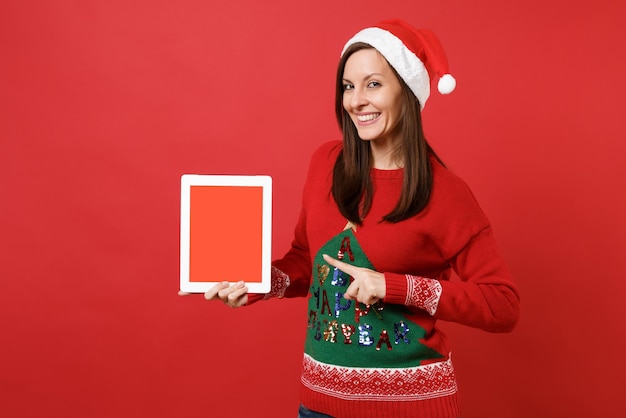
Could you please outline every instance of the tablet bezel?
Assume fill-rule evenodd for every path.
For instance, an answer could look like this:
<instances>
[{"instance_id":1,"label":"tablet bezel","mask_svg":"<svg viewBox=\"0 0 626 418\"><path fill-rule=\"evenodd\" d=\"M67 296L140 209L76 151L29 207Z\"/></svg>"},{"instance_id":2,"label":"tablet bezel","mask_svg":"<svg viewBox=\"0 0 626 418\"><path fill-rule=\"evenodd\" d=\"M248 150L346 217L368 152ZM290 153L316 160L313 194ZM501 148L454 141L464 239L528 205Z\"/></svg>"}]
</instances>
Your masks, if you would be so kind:
<instances>
[{"instance_id":1,"label":"tablet bezel","mask_svg":"<svg viewBox=\"0 0 626 418\"><path fill-rule=\"evenodd\" d=\"M196 174L182 174L181 180L180 249L180 290L189 293L204 293L216 284L229 280L224 278L204 281L190 281L190 244L191 222L190 218L191 210L191 188L195 186L258 187L262 187L262 248L261 281L246 282L249 293L268 293L271 288L271 243L272 221L272 177L264 175L218 175Z\"/></svg>"}]
</instances>

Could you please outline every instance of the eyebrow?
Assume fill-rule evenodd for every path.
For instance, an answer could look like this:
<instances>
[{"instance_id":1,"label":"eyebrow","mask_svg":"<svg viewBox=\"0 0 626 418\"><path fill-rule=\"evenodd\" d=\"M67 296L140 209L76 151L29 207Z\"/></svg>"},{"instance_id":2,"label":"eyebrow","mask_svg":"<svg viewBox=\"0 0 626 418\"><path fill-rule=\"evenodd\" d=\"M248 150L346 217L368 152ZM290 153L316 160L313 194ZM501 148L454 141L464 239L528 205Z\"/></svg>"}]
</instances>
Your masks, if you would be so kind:
<instances>
[{"instance_id":1,"label":"eyebrow","mask_svg":"<svg viewBox=\"0 0 626 418\"><path fill-rule=\"evenodd\" d=\"M373 73L369 74L364 77L363 76L363 80L367 80L374 77L379 77L383 78L386 77L382 74L378 73ZM350 80L346 78L342 78L342 81L351 82Z\"/></svg>"}]
</instances>

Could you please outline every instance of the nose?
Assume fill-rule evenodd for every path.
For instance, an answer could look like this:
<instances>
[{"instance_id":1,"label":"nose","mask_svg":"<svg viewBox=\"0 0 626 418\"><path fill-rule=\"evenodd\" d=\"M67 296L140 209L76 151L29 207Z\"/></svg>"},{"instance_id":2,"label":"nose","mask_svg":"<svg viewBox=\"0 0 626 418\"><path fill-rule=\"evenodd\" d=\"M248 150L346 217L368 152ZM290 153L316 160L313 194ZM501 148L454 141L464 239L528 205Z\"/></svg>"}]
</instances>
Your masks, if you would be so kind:
<instances>
[{"instance_id":1,"label":"nose","mask_svg":"<svg viewBox=\"0 0 626 418\"><path fill-rule=\"evenodd\" d=\"M366 94L360 89L355 88L352 92L350 100L350 104L352 108L357 109L358 109L364 106L368 103Z\"/></svg>"}]
</instances>

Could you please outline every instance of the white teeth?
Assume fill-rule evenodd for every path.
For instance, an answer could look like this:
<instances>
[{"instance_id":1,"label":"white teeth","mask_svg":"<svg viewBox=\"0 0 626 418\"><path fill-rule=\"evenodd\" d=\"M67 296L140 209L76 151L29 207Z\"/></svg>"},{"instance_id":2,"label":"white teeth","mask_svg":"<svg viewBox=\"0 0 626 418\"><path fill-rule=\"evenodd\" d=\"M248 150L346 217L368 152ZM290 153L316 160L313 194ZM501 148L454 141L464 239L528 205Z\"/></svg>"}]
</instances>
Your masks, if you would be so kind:
<instances>
[{"instance_id":1,"label":"white teeth","mask_svg":"<svg viewBox=\"0 0 626 418\"><path fill-rule=\"evenodd\" d=\"M374 114L361 115L357 115L357 119L362 122L365 122L373 120L379 116L378 112Z\"/></svg>"}]
</instances>

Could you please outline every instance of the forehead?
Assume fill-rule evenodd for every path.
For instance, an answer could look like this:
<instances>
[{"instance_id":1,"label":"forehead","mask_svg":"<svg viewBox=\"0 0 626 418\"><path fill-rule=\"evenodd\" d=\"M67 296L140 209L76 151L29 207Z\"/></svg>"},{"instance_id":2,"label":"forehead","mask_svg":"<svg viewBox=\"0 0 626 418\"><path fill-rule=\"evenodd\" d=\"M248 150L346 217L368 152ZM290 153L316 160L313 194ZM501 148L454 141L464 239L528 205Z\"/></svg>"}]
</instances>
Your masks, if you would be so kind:
<instances>
[{"instance_id":1,"label":"forehead","mask_svg":"<svg viewBox=\"0 0 626 418\"><path fill-rule=\"evenodd\" d=\"M384 57L374 48L367 48L354 52L347 60L344 69L344 75L368 75L374 73L385 75L391 75L392 71L390 66Z\"/></svg>"}]
</instances>

